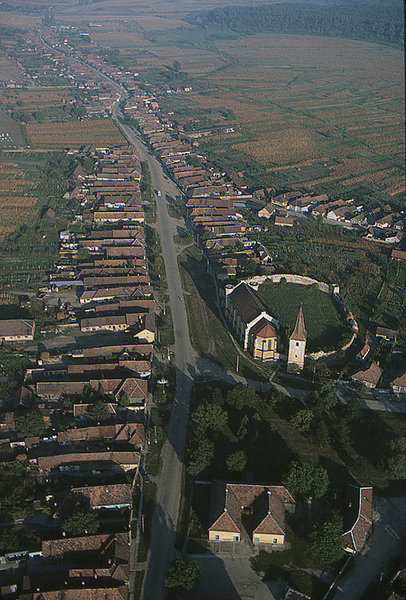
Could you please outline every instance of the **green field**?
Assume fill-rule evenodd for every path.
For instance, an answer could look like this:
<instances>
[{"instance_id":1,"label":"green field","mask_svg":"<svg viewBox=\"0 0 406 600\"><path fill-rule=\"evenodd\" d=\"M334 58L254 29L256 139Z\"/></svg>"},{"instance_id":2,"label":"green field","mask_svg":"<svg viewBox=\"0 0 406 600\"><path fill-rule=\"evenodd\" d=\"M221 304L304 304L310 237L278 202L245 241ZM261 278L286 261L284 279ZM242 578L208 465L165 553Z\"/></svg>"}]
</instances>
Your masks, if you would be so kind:
<instances>
[{"instance_id":1,"label":"green field","mask_svg":"<svg viewBox=\"0 0 406 600\"><path fill-rule=\"evenodd\" d=\"M20 146L26 146L26 141L22 130L17 122L13 119L4 111L0 110L0 149L7 148L12 148Z\"/></svg>"},{"instance_id":2,"label":"green field","mask_svg":"<svg viewBox=\"0 0 406 600\"><path fill-rule=\"evenodd\" d=\"M283 282L273 283L267 282L259 287L259 292L269 307L272 313L279 321L283 329L289 335L294 326L300 305L302 304L308 338L307 351L313 351L337 348L348 336L348 330L337 311L330 296L315 287Z\"/></svg>"}]
</instances>

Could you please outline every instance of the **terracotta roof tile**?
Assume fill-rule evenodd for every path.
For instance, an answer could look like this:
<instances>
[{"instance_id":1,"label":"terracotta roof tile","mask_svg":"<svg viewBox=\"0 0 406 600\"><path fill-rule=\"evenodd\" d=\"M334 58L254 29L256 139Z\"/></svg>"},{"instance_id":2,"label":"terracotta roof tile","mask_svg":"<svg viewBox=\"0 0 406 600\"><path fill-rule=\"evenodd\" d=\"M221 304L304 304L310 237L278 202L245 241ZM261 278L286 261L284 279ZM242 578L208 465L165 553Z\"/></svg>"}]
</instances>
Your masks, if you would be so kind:
<instances>
[{"instance_id":1,"label":"terracotta roof tile","mask_svg":"<svg viewBox=\"0 0 406 600\"><path fill-rule=\"evenodd\" d=\"M91 486L74 488L70 489L72 494L78 494L89 499L91 508L96 508L105 506L126 505L132 505L132 495L131 486L126 484L113 484L111 485Z\"/></svg>"},{"instance_id":2,"label":"terracotta roof tile","mask_svg":"<svg viewBox=\"0 0 406 600\"><path fill-rule=\"evenodd\" d=\"M307 332L305 328L304 318L303 313L302 307L300 307L297 317L295 327L290 337L290 340L301 341L307 341Z\"/></svg>"}]
</instances>

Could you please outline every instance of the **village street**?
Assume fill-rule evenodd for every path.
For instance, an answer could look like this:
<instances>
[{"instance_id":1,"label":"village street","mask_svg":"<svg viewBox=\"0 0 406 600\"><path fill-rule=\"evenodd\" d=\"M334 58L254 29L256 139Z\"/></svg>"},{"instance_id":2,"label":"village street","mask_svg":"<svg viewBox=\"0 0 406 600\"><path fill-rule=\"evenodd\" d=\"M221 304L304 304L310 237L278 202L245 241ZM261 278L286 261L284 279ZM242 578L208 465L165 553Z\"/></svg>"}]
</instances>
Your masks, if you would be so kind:
<instances>
[{"instance_id":1,"label":"village street","mask_svg":"<svg viewBox=\"0 0 406 600\"><path fill-rule=\"evenodd\" d=\"M183 454L189 413L189 405L195 371L194 354L191 345L186 311L177 259L177 255L173 237L176 233L176 222L168 216L166 194L173 196L180 193L176 185L165 176L158 160L147 151L144 145L129 127L118 121L127 138L137 149L141 159L148 162L153 188L161 191L161 195L157 197L157 229L160 237L162 253L165 265L167 282L173 321L175 342L174 347L175 355L173 364L176 370L176 392L166 439L162 452L162 467L158 482L156 502L152 521L150 551L148 566L144 587L144 600L157 600L165 596L165 581L169 565L175 556L174 549L176 530L181 495Z\"/></svg>"}]
</instances>

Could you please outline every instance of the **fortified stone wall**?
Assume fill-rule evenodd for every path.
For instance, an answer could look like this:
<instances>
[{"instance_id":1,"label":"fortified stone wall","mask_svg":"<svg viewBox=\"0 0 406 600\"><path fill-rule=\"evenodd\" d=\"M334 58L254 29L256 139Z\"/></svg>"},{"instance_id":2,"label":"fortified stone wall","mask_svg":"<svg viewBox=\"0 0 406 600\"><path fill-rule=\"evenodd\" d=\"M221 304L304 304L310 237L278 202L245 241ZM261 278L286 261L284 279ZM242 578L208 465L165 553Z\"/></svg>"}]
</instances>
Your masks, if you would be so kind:
<instances>
[{"instance_id":1,"label":"fortified stone wall","mask_svg":"<svg viewBox=\"0 0 406 600\"><path fill-rule=\"evenodd\" d=\"M339 295L340 290L338 285L334 284L329 284L315 280L309 277L292 274L275 274L273 275L256 276L243 281L258 291L259 286L266 281L270 281L273 283L279 283L283 278L288 283L293 283L307 286L316 285L319 290L325 293L330 294L337 303L353 333L350 340L342 347L328 352L320 351L305 355L316 360L323 357L332 355L340 349L346 351L356 339L359 328L357 323L351 312L345 306Z\"/></svg>"},{"instance_id":2,"label":"fortified stone wall","mask_svg":"<svg viewBox=\"0 0 406 600\"><path fill-rule=\"evenodd\" d=\"M279 283L284 278L288 283L292 283L309 286L316 285L321 292L332 294L334 289L334 294L339 294L339 288L335 285L333 286L323 282L318 281L309 277L292 274L274 274L272 275L256 276L250 279L243 281L256 289L266 281L270 281L273 283Z\"/></svg>"}]
</instances>

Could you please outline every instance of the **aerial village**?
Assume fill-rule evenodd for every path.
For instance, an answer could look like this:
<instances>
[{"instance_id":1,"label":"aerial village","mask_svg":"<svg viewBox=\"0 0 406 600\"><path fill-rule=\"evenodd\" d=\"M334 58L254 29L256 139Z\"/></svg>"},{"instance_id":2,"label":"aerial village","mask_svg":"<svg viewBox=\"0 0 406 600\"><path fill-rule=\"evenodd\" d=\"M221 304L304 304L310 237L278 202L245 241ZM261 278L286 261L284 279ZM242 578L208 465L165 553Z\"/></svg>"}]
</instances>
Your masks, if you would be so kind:
<instances>
[{"instance_id":1,"label":"aerial village","mask_svg":"<svg viewBox=\"0 0 406 600\"><path fill-rule=\"evenodd\" d=\"M42 512L50 537L26 541L26 547L0 556L1 596L9 599L45 600L77 597L75 590L88 591L86 598L129 599L129 585L142 535L144 515L139 505L139 487L150 482L146 467L147 457L157 440L151 417L155 387L169 385L163 375L158 382L152 375L156 363L171 363L171 352L157 352L157 319L166 313L148 272L149 247L145 227L148 202L141 194L143 170L137 151L131 146L93 148L84 144L81 150L65 149L68 156L91 158L95 170L89 174L78 164L67 196L79 200L81 208L70 227L60 232L59 260L36 297L47 307L57 307L62 319L54 332L72 338L63 345L37 342L35 319L6 319L0 321L0 341L3 349L26 352L32 362L6 411L1 413L0 452L27 466L37 512ZM280 228L290 228L307 218L361 231L363 238L392 246L402 240L406 214L393 211L390 206L369 212L354 198L330 200L327 194L310 195L296 191L276 194L272 187L248 193L238 172L216 172L199 152L198 139L211 135L211 131L185 132L160 110L159 99L141 88L136 77L107 64L100 55L83 56L49 30L46 36L29 40L33 51L41 50L53 62L55 71L71 78L79 88L91 91L84 117L109 115L122 99L107 80L100 81L99 72L130 92L122 107L127 123L136 123L139 134L160 162L167 177L177 184L184 224L203 253L208 273L213 279L224 319L241 350L260 363L278 361L283 371L299 377L305 364L307 337L305 312L300 307L286 344L281 339L278 323L257 291L263 277L318 286L338 303L353 342L358 332L357 322L341 301L339 286L323 284L305 276L275 273L273 253L258 239L271 223ZM295 513L297 503L292 493L279 482L235 483L230 480L213 482L207 539L213 547L246 539L259 548L286 548L286 515ZM372 486L347 486L347 529L342 540L348 556L359 553L368 541L374 520ZM397 331L380 326L363 340L352 379L372 390L382 381L383 371L374 358L382 342L397 345ZM43 435L18 434L20 420L33 410L43 425ZM387 383L391 401L402 400L406 391L406 367ZM98 513L98 531L87 528L86 514ZM404 264L406 252L393 247L391 260ZM71 519L84 518L83 534L78 536ZM29 309L32 298L19 294L20 305ZM286 600L310 597L287 590ZM248 208L260 219L253 223L245 216ZM188 93L188 89L168 89L166 93ZM162 194L156 189L151 204Z\"/></svg>"}]
</instances>

